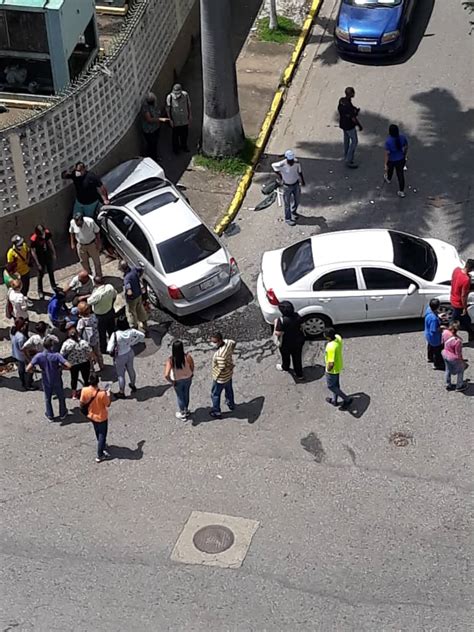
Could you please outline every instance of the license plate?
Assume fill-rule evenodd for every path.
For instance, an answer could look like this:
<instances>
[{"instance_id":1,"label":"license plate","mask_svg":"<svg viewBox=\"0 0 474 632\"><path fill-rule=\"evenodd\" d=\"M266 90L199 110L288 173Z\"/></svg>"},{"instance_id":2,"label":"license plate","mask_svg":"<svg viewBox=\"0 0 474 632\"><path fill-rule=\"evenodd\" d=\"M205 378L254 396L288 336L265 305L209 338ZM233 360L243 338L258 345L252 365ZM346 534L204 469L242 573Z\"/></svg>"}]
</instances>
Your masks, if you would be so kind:
<instances>
[{"instance_id":1,"label":"license plate","mask_svg":"<svg viewBox=\"0 0 474 632\"><path fill-rule=\"evenodd\" d=\"M199 285L200 289L204 291L214 286L215 282L214 279L210 279L204 282Z\"/></svg>"},{"instance_id":2,"label":"license plate","mask_svg":"<svg viewBox=\"0 0 474 632\"><path fill-rule=\"evenodd\" d=\"M372 46L368 45L358 45L358 50L359 52L370 53L372 49Z\"/></svg>"}]
</instances>

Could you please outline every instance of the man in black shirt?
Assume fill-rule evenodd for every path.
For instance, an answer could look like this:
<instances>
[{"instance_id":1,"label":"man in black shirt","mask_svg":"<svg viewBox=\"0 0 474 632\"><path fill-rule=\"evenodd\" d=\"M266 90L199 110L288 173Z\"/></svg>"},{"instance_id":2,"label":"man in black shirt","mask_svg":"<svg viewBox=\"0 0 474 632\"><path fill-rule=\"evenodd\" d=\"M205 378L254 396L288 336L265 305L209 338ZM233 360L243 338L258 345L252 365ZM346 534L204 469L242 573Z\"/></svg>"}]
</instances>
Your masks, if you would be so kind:
<instances>
[{"instance_id":1,"label":"man in black shirt","mask_svg":"<svg viewBox=\"0 0 474 632\"><path fill-rule=\"evenodd\" d=\"M358 120L359 109L352 104L352 99L355 95L355 89L348 86L345 90L345 96L340 99L338 104L339 122L339 127L343 130L344 144L344 159L347 166L351 168L357 168L358 165L354 162L354 156L358 141L357 131L356 126L361 131L363 129Z\"/></svg>"},{"instance_id":2,"label":"man in black shirt","mask_svg":"<svg viewBox=\"0 0 474 632\"><path fill-rule=\"evenodd\" d=\"M73 168L62 173L62 178L72 180L76 191L76 199L74 204L73 213L82 212L84 216L94 218L99 202L105 204L109 204L108 193L106 188L94 172L88 171L83 162L77 162Z\"/></svg>"}]
</instances>

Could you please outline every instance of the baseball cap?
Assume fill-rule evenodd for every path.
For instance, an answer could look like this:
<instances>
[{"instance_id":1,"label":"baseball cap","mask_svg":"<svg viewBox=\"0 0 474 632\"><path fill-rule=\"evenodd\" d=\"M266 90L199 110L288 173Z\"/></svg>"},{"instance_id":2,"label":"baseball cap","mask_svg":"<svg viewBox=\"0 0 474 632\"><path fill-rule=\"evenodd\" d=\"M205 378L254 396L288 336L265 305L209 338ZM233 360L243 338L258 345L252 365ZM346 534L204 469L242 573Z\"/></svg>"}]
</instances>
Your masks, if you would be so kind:
<instances>
[{"instance_id":1,"label":"baseball cap","mask_svg":"<svg viewBox=\"0 0 474 632\"><path fill-rule=\"evenodd\" d=\"M293 160L295 159L295 155L293 150L290 149L285 152L285 158L288 160Z\"/></svg>"}]
</instances>

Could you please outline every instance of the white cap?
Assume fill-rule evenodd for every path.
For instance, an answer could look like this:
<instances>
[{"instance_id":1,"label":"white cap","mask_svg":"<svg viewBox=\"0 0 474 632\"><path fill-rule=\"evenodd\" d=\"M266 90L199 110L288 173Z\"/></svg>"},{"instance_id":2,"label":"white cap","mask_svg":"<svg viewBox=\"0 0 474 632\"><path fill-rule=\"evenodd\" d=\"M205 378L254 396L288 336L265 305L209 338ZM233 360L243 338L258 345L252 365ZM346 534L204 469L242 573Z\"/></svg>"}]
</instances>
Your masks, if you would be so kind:
<instances>
[{"instance_id":1,"label":"white cap","mask_svg":"<svg viewBox=\"0 0 474 632\"><path fill-rule=\"evenodd\" d=\"M285 158L288 160L293 160L295 159L295 155L293 150L290 149L285 152Z\"/></svg>"}]
</instances>

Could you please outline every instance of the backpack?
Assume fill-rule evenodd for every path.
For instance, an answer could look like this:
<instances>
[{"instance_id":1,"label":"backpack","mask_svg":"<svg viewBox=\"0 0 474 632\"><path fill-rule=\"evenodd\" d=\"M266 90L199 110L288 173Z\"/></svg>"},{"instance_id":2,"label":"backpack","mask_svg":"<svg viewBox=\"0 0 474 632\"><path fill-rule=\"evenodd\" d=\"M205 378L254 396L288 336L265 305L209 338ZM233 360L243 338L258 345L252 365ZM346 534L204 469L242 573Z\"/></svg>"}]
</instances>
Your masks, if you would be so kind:
<instances>
[{"instance_id":1,"label":"backpack","mask_svg":"<svg viewBox=\"0 0 474 632\"><path fill-rule=\"evenodd\" d=\"M100 389L97 389L96 393L94 395L88 402L82 403L80 405L80 411L84 416L88 417L88 414L90 405L99 393Z\"/></svg>"}]
</instances>

